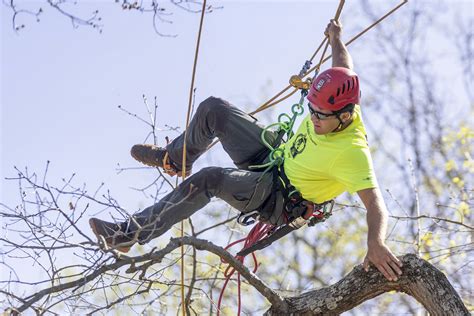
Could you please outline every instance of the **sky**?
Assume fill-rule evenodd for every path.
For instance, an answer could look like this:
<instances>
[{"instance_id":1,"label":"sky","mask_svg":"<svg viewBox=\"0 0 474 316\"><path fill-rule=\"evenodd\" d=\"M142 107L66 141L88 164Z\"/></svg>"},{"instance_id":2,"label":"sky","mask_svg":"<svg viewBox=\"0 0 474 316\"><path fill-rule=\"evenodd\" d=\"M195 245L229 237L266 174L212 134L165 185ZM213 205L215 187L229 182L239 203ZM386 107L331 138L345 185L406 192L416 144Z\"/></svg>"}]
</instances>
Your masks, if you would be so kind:
<instances>
[{"instance_id":1,"label":"sky","mask_svg":"<svg viewBox=\"0 0 474 316\"><path fill-rule=\"evenodd\" d=\"M117 165L134 168L141 166L128 154L132 144L144 143L149 127L119 109L118 105L146 119L146 110L142 96L146 95L151 105L156 96L158 104L157 126L165 130L167 126L184 128L197 30L200 16L171 6L174 15L165 17L174 23L158 23L160 31L177 37L158 36L152 27L152 16L132 11L125 11L112 1L88 1L64 7L85 18L98 8L103 26L102 33L85 26L74 28L68 18L44 4L40 22L25 14L18 16L18 23L26 26L17 33L12 29L12 10L1 3L1 87L0 202L13 206L19 202L17 182L4 179L16 176L15 166L42 174L49 160L48 181L54 185L59 185L62 179L76 173L76 184L87 183L88 188L95 188L103 182L123 207L133 213L149 203L140 192L130 189L144 186L156 176L156 172L148 169L133 169L118 174ZM217 9L205 16L196 80L196 104L210 95L221 97L250 112L287 85L290 75L298 73L305 60L309 58L322 40L324 28L336 10L337 1L229 1L211 2ZM347 31L342 38L346 40L367 24L357 18L358 7L351 1L347 1L341 20ZM195 170L207 164L231 166L231 161L218 149L214 149L196 164ZM266 123L276 119L278 113L289 110L296 97L258 117ZM368 1L380 12L399 3L398 1L374 1ZM164 144L165 136L176 137L176 132L167 130L157 133L159 144ZM37 10L39 1L17 1L18 5ZM357 47L364 44L364 37L348 49L357 57ZM358 72L358 60L371 58L370 53L353 60ZM467 0L452 2L472 9ZM390 27L390 17L383 26ZM105 220L108 215L103 212L100 216ZM99 210L90 210L91 216ZM88 229L84 218L84 230Z\"/></svg>"},{"instance_id":2,"label":"sky","mask_svg":"<svg viewBox=\"0 0 474 316\"><path fill-rule=\"evenodd\" d=\"M120 197L125 207L136 208L137 202L128 188L143 183L143 172L127 172L117 175L117 163L126 167L140 166L129 156L130 147L136 143L142 143L149 130L146 125L117 109L119 105L131 112L146 118L146 109L141 95L146 95L151 104L157 96L158 106L157 126L165 129L165 125L182 128L185 122L199 15L173 8L172 24L163 23L158 26L165 34L177 34L174 38L158 36L153 30L151 17L137 12L124 12L119 5L87 2L71 8L79 15L86 16L95 9L99 10L104 25L102 35L88 27L73 28L69 19L46 7L39 23L26 14L17 18L27 26L16 34L12 29L10 9L2 6L2 201L13 203L18 199L16 184L3 179L15 175L14 166L40 172L44 170L46 162L50 161L49 180L53 183L76 172L78 183L87 182L92 188L103 182ZM327 0L315 6L307 2L260 2L242 1L228 3L205 17L204 27L196 77L196 104L210 95L221 97L246 110L253 110L271 95L286 86L290 75L298 72L322 39L322 32L336 6ZM176 132L158 133L158 143L163 145L165 136L176 137ZM304 28L316 30L313 34L306 32ZM297 100L291 100L284 112Z\"/></svg>"}]
</instances>

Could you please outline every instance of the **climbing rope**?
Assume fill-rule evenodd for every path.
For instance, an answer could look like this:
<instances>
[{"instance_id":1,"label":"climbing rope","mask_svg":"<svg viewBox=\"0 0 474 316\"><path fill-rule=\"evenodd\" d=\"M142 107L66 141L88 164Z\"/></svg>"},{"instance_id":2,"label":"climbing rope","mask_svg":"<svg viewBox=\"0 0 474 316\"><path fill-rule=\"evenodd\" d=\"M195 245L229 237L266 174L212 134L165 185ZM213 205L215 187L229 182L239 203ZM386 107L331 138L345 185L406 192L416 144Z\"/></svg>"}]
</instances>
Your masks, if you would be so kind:
<instances>
[{"instance_id":1,"label":"climbing rope","mask_svg":"<svg viewBox=\"0 0 474 316\"><path fill-rule=\"evenodd\" d=\"M201 37L202 31L203 22L205 14L207 0L204 0L202 6L198 35L195 52L193 68L192 75L191 84L189 92L189 100L186 121L184 136L182 167L182 181L184 181L186 176L186 145L187 133L190 120L192 104L195 78L198 57ZM180 248L181 252L181 291L182 311L182 315L185 316L186 314L186 306L184 288L184 280L185 274L184 263L184 244L182 244ZM180 237L183 238L184 236L184 221L181 221L180 226Z\"/></svg>"},{"instance_id":2,"label":"climbing rope","mask_svg":"<svg viewBox=\"0 0 474 316\"><path fill-rule=\"evenodd\" d=\"M373 23L363 30L356 35L344 44L348 46L351 44L371 29L377 25L400 8L402 6L408 2L408 0L403 0L403 1ZM284 100L292 94L298 89L296 87L294 92L293 90L290 95L284 97L276 101L274 100L293 87L290 83L288 86L271 98L249 114L253 115L271 107L279 103ZM302 75L300 79L303 79L318 68L333 56L330 55L325 58L321 60L318 64L311 68ZM314 55L318 52L320 48L318 48ZM324 42L326 39L322 41Z\"/></svg>"},{"instance_id":3,"label":"climbing rope","mask_svg":"<svg viewBox=\"0 0 474 316\"><path fill-rule=\"evenodd\" d=\"M274 229L274 225L265 224L259 221L252 229L249 233L247 237L236 241L230 244L223 249L227 250L237 244L244 242L244 249L248 247L258 241L264 238ZM220 293L218 301L217 310L217 316L219 316L221 309L221 305L224 293L229 281L235 272L235 268L229 265L224 272L224 275L226 279ZM238 271L237 276L238 298L238 315L240 315L241 309L241 283L240 274ZM254 264L253 273L257 272L258 266L258 262L255 254L251 253ZM243 264L246 256L236 256L236 259ZM221 258L221 262L225 264L228 262Z\"/></svg>"},{"instance_id":4,"label":"climbing rope","mask_svg":"<svg viewBox=\"0 0 474 316\"><path fill-rule=\"evenodd\" d=\"M317 65L313 78L315 78L318 74L323 60L326 52L329 45L329 39L327 35L325 37L310 59L305 62L299 74L297 75L293 75L289 80L291 85L296 88L309 90L311 82L311 78L305 81L301 80L310 68L313 60L323 45L326 44L321 57L320 61ZM345 0L340 0L334 19L334 20L338 21L344 5Z\"/></svg>"},{"instance_id":5,"label":"climbing rope","mask_svg":"<svg viewBox=\"0 0 474 316\"><path fill-rule=\"evenodd\" d=\"M274 106L290 97L299 90L295 87L289 94L277 100L277 98L282 95L294 86L290 84L279 92L254 110L248 113L249 115L253 115ZM402 6L408 2L408 0L404 0L380 18L367 27L344 44L348 46L358 39L367 32L385 19L396 11ZM318 69L333 56L331 54L323 59L316 65L308 70L304 70L304 73L300 73L301 80L317 69ZM314 59L314 58L324 44L328 37L325 38L315 52L310 60ZM219 141L217 140L210 145L207 150L213 147Z\"/></svg>"}]
</instances>

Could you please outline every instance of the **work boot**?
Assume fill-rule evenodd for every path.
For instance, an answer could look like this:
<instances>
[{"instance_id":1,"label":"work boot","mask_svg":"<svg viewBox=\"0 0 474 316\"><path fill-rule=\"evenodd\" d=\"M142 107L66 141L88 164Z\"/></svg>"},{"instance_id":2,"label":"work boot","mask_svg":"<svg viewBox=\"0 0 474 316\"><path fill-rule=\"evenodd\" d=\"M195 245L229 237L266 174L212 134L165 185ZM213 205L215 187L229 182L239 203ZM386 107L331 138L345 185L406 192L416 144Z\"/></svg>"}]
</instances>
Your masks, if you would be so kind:
<instances>
[{"instance_id":1,"label":"work boot","mask_svg":"<svg viewBox=\"0 0 474 316\"><path fill-rule=\"evenodd\" d=\"M181 171L177 170L176 166L172 163L167 153L166 149L154 145L148 144L135 144L131 149L131 154L133 158L142 163L149 166L154 167L159 167L163 169L166 173L172 176L176 175L181 176ZM189 167L186 172L188 176L191 172L191 168Z\"/></svg>"},{"instance_id":2,"label":"work boot","mask_svg":"<svg viewBox=\"0 0 474 316\"><path fill-rule=\"evenodd\" d=\"M119 224L103 221L96 218L92 218L88 221L93 232L96 236L99 241L101 236L103 237L108 247L119 250L124 253L127 253L133 245L132 240L122 228Z\"/></svg>"}]
</instances>

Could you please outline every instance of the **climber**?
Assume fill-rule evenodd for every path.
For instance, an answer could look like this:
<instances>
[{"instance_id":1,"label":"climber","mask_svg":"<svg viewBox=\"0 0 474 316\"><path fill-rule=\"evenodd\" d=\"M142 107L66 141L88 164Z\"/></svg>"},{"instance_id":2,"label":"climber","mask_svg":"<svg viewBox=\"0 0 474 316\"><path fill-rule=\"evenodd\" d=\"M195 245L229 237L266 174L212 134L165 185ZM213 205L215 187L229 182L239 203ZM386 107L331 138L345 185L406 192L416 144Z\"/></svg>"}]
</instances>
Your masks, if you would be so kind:
<instances>
[{"instance_id":1,"label":"climber","mask_svg":"<svg viewBox=\"0 0 474 316\"><path fill-rule=\"evenodd\" d=\"M276 131L266 133L266 141L275 146L282 146L285 160L279 173L284 175L301 196L297 206L305 205L306 209L298 214L306 219L312 212L312 205L321 205L346 191L358 194L367 210L368 236L368 250L363 265L367 271L370 262L389 280L396 281L401 273L401 263L384 243L387 225L387 210L374 173L364 125L361 118L359 80L353 69L352 59L341 39L342 27L339 21L331 20L325 31L332 48L332 67L321 73L313 80L307 98L310 113L303 121L292 138L282 144L278 144ZM292 205L279 188L282 182L270 172L249 168L263 163L268 159L269 149L262 144L261 135L263 128L258 124L256 119L221 99L210 97L200 104L187 130L186 143L186 175L191 174L192 165L206 150L216 136L237 167L235 168L207 167L188 177L174 190L158 202L120 223L108 222L92 217L89 222L94 234L111 248L126 252L136 243L144 244L168 231L173 225L189 217L208 203L213 196L218 197L243 213L259 212L259 219L277 226L288 222L288 205ZM182 168L184 133L163 148L152 145L134 145L130 153L136 160L147 165L162 168L171 175L181 174Z\"/></svg>"}]
</instances>

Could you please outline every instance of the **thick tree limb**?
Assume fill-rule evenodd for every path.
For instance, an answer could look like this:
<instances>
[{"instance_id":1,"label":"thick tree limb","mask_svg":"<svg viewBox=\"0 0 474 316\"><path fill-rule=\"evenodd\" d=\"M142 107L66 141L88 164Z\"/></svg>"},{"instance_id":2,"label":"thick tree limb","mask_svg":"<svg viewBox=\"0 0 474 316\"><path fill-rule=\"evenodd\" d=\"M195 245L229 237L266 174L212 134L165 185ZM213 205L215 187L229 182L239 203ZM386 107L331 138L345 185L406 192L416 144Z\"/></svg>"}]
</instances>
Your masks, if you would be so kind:
<instances>
[{"instance_id":1,"label":"thick tree limb","mask_svg":"<svg viewBox=\"0 0 474 316\"><path fill-rule=\"evenodd\" d=\"M424 306L431 315L470 315L461 299L444 274L428 262L412 254L407 254L400 258L403 263L403 274L397 282L388 282L376 268L372 268L366 273L360 264L341 280L332 286L304 293L298 296L286 298L291 315L338 315L368 300L386 292L393 291L403 292L413 297ZM287 315L285 311L280 311L273 305L264 315Z\"/></svg>"}]
</instances>

